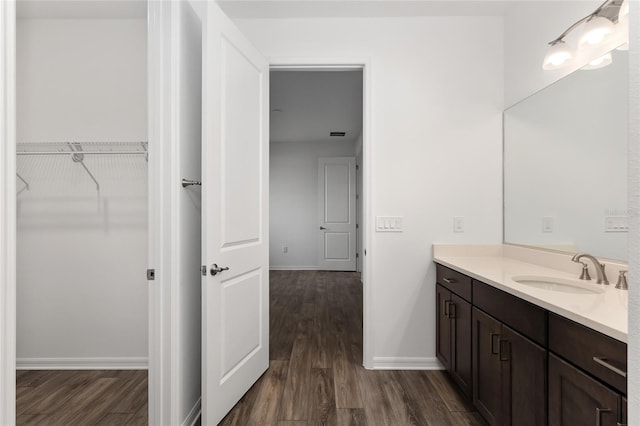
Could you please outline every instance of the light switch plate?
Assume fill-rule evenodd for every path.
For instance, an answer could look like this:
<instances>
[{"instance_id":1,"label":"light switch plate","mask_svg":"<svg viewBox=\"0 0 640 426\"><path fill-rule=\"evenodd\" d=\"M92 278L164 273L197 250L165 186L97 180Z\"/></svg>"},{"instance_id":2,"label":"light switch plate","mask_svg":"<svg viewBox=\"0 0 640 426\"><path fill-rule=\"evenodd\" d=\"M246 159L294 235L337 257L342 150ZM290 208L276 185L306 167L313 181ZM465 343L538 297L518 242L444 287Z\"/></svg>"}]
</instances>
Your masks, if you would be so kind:
<instances>
[{"instance_id":1,"label":"light switch plate","mask_svg":"<svg viewBox=\"0 0 640 426\"><path fill-rule=\"evenodd\" d=\"M605 232L628 232L628 216L609 216L605 218Z\"/></svg>"},{"instance_id":2,"label":"light switch plate","mask_svg":"<svg viewBox=\"0 0 640 426\"><path fill-rule=\"evenodd\" d=\"M403 217L399 216L376 216L376 232L403 232Z\"/></svg>"}]
</instances>

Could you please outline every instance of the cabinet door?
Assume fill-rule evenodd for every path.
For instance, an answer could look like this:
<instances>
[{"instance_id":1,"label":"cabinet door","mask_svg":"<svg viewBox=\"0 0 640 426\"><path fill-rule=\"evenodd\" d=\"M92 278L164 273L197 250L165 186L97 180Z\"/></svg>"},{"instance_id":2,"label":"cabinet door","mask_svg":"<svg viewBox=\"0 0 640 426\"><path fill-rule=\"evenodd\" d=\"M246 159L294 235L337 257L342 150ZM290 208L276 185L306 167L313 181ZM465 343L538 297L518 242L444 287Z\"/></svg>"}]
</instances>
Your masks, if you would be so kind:
<instances>
[{"instance_id":1,"label":"cabinet door","mask_svg":"<svg viewBox=\"0 0 640 426\"><path fill-rule=\"evenodd\" d=\"M628 424L628 403L626 398L622 398L621 404L621 408L620 421L619 426L627 426Z\"/></svg>"},{"instance_id":2,"label":"cabinet door","mask_svg":"<svg viewBox=\"0 0 640 426\"><path fill-rule=\"evenodd\" d=\"M549 426L566 426L571 425L592 426L616 426L619 416L619 395L574 367L558 358L554 354L549 354Z\"/></svg>"},{"instance_id":3,"label":"cabinet door","mask_svg":"<svg viewBox=\"0 0 640 426\"><path fill-rule=\"evenodd\" d=\"M501 323L476 308L472 308L472 354L473 376L473 401L476 408L490 425L500 424L500 412L502 405L501 380L501 365L499 354Z\"/></svg>"},{"instance_id":4,"label":"cabinet door","mask_svg":"<svg viewBox=\"0 0 640 426\"><path fill-rule=\"evenodd\" d=\"M451 361L450 371L454 380L458 384L465 395L470 399L472 395L472 373L471 350L471 304L455 294L451 293L451 303L449 307L451 323L451 338L452 342Z\"/></svg>"},{"instance_id":5,"label":"cabinet door","mask_svg":"<svg viewBox=\"0 0 640 426\"><path fill-rule=\"evenodd\" d=\"M547 421L547 399L546 392L547 386L546 382L547 374L547 350L503 324L499 350L499 354L502 365L502 380L504 399L504 413L503 424L512 425L533 426L544 425Z\"/></svg>"},{"instance_id":6,"label":"cabinet door","mask_svg":"<svg viewBox=\"0 0 640 426\"><path fill-rule=\"evenodd\" d=\"M437 327L436 346L436 356L448 371L451 365L451 322L449 316L449 306L451 293L439 284L436 284L436 311L437 315L436 322Z\"/></svg>"}]
</instances>

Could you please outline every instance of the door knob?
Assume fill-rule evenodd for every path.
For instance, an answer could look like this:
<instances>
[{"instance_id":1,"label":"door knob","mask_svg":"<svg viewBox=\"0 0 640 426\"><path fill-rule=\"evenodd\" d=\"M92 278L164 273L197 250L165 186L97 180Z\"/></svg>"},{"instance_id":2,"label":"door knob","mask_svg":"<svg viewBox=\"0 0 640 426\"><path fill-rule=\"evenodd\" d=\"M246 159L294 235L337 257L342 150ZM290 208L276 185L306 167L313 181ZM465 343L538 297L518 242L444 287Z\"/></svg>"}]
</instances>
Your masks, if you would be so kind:
<instances>
[{"instance_id":1,"label":"door knob","mask_svg":"<svg viewBox=\"0 0 640 426\"><path fill-rule=\"evenodd\" d=\"M214 276L221 272L229 270L229 268L227 267L220 267L216 264L215 263L211 266L210 273L213 277Z\"/></svg>"},{"instance_id":2,"label":"door knob","mask_svg":"<svg viewBox=\"0 0 640 426\"><path fill-rule=\"evenodd\" d=\"M321 227L318 229L322 230L326 230L327 228L323 226L319 226Z\"/></svg>"}]
</instances>

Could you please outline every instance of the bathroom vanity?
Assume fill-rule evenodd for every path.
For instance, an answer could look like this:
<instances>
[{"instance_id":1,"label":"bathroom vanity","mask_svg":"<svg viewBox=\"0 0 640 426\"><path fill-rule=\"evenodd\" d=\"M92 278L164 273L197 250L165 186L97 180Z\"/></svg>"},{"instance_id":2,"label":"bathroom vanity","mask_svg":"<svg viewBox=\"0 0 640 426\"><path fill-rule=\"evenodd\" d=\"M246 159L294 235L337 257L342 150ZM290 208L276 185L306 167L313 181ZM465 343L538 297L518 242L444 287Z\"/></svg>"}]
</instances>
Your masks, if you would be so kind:
<instances>
[{"instance_id":1,"label":"bathroom vanity","mask_svg":"<svg viewBox=\"0 0 640 426\"><path fill-rule=\"evenodd\" d=\"M626 425L627 291L615 288L615 278L609 286L578 280L579 267L571 262L571 255L504 245L492 246L433 246L437 272L436 288L437 318L436 350L438 358L467 397L490 425ZM610 278L617 276L616 269L623 269L626 265L613 263L608 265Z\"/></svg>"}]
</instances>

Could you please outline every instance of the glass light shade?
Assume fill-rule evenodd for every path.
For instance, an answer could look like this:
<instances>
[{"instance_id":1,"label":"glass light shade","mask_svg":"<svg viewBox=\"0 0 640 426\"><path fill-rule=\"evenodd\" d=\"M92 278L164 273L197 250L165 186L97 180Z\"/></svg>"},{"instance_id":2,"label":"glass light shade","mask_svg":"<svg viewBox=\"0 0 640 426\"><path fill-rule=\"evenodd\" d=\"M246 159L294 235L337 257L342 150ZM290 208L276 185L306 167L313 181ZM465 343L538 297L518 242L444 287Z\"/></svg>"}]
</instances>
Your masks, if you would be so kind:
<instances>
[{"instance_id":1,"label":"glass light shade","mask_svg":"<svg viewBox=\"0 0 640 426\"><path fill-rule=\"evenodd\" d=\"M552 70L561 68L568 61L573 57L573 51L564 41L560 41L552 45L551 45L544 59L543 64L543 70Z\"/></svg>"},{"instance_id":2,"label":"glass light shade","mask_svg":"<svg viewBox=\"0 0 640 426\"><path fill-rule=\"evenodd\" d=\"M624 0L621 5L618 14L618 21L620 21L624 19L628 19L629 11L629 0Z\"/></svg>"},{"instance_id":3,"label":"glass light shade","mask_svg":"<svg viewBox=\"0 0 640 426\"><path fill-rule=\"evenodd\" d=\"M629 49L629 43L627 40L627 42L622 44L616 48L616 50L623 51L628 51Z\"/></svg>"},{"instance_id":4,"label":"glass light shade","mask_svg":"<svg viewBox=\"0 0 640 426\"><path fill-rule=\"evenodd\" d=\"M615 30L613 22L607 18L601 17L596 17L586 22L579 40L580 45L588 44L591 45L595 45L601 42L607 35L612 34Z\"/></svg>"},{"instance_id":5,"label":"glass light shade","mask_svg":"<svg viewBox=\"0 0 640 426\"><path fill-rule=\"evenodd\" d=\"M612 62L612 56L611 52L608 52L608 53L602 56L591 61L581 69L586 70L592 70L602 68L607 66L611 64Z\"/></svg>"}]
</instances>

